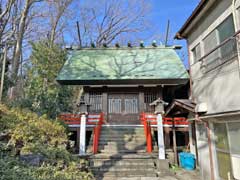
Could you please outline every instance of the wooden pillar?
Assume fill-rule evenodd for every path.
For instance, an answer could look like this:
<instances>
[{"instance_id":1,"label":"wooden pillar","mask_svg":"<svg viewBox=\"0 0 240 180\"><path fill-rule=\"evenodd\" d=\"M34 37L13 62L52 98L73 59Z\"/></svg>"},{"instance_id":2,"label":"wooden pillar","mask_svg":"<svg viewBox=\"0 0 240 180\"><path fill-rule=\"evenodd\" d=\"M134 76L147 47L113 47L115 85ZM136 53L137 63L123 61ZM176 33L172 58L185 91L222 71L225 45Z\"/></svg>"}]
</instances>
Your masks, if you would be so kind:
<instances>
[{"instance_id":1,"label":"wooden pillar","mask_svg":"<svg viewBox=\"0 0 240 180\"><path fill-rule=\"evenodd\" d=\"M145 92L141 91L139 93L139 112L141 113L145 111L144 102L144 93Z\"/></svg>"},{"instance_id":2,"label":"wooden pillar","mask_svg":"<svg viewBox=\"0 0 240 180\"><path fill-rule=\"evenodd\" d=\"M178 163L177 150L176 134L175 123L174 118L172 118L172 125L173 139L173 144L174 158L174 163L177 164Z\"/></svg>"},{"instance_id":3,"label":"wooden pillar","mask_svg":"<svg viewBox=\"0 0 240 180\"><path fill-rule=\"evenodd\" d=\"M169 127L165 127L164 130L164 136L165 146L166 148L170 148L170 128Z\"/></svg>"},{"instance_id":4,"label":"wooden pillar","mask_svg":"<svg viewBox=\"0 0 240 180\"><path fill-rule=\"evenodd\" d=\"M104 119L107 123L108 119L108 96L107 92L103 92L102 95L102 108L104 115Z\"/></svg>"},{"instance_id":5,"label":"wooden pillar","mask_svg":"<svg viewBox=\"0 0 240 180\"><path fill-rule=\"evenodd\" d=\"M84 92L84 99L86 103L89 103L89 92Z\"/></svg>"}]
</instances>

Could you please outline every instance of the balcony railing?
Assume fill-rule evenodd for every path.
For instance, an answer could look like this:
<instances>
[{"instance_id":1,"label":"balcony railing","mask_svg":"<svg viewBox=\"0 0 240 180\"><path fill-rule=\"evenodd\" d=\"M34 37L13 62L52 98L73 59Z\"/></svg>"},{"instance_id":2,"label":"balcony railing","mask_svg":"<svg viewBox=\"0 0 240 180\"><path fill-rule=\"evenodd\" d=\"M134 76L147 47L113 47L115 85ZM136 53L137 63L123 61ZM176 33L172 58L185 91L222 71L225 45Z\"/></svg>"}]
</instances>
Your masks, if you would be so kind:
<instances>
[{"instance_id":1,"label":"balcony railing","mask_svg":"<svg viewBox=\"0 0 240 180\"><path fill-rule=\"evenodd\" d=\"M238 56L239 48L238 49L238 44L240 36L240 31L238 31L234 36L230 37L214 48L198 60L198 62L201 62L201 68L203 72L207 72L217 68L229 61Z\"/></svg>"}]
</instances>

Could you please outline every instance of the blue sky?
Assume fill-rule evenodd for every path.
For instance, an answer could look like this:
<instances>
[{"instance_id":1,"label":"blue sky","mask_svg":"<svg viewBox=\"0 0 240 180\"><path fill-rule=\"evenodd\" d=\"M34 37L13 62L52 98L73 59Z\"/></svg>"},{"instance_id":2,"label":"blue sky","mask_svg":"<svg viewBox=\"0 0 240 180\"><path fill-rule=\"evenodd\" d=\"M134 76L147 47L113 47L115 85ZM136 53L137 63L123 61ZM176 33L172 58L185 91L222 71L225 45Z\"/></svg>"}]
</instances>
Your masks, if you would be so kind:
<instances>
[{"instance_id":1,"label":"blue sky","mask_svg":"<svg viewBox=\"0 0 240 180\"><path fill-rule=\"evenodd\" d=\"M184 49L183 49L185 57L184 58L184 62L187 67L187 52L186 43L183 39L183 41L177 41L179 40L172 41L172 38L181 27L187 19L191 14L200 1L201 0L152 0L152 9L151 18L160 34L165 34L168 18L170 21L170 34L171 36L170 43L179 44L183 45Z\"/></svg>"},{"instance_id":2,"label":"blue sky","mask_svg":"<svg viewBox=\"0 0 240 180\"><path fill-rule=\"evenodd\" d=\"M197 5L201 0L146 0L146 2L150 4L150 11L147 18L150 22L148 23L151 25L148 30L141 34L144 41L146 45L151 44L152 40L156 40L158 44L160 41L163 45L165 38L167 23L167 21L170 20L170 28L169 41L169 45L182 45L183 49L179 52L180 58L184 60L185 67L188 67L188 53L185 40L180 41L178 40L173 40L173 38L176 33L181 27L187 19L191 14ZM73 18L69 25L74 28L73 31L76 36L75 22L79 18ZM68 36L68 32L65 35L66 40L70 42L67 43L72 43L73 39L72 35ZM84 3L95 2L96 4L96 0L85 0L80 2ZM71 7L78 11L75 4ZM121 1L124 2L124 0Z\"/></svg>"}]
</instances>

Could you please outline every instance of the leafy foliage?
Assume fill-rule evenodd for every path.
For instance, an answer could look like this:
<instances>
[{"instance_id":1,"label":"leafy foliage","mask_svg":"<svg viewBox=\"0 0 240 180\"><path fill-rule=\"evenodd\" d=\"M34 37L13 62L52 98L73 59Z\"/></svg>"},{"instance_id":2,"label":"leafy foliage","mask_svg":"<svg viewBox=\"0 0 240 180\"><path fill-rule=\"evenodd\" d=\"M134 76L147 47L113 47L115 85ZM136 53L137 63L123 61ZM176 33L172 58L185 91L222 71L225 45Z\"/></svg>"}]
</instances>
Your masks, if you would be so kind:
<instances>
[{"instance_id":1,"label":"leafy foliage","mask_svg":"<svg viewBox=\"0 0 240 180\"><path fill-rule=\"evenodd\" d=\"M30 166L19 161L15 158L6 156L1 156L0 159L0 180L15 180L19 179L24 180L78 180L76 179L83 180L89 180L93 179L92 175L90 173L81 171L75 162L71 162L68 166L64 167L61 163L57 163L56 165L44 164L39 167L36 167Z\"/></svg>"},{"instance_id":2,"label":"leafy foliage","mask_svg":"<svg viewBox=\"0 0 240 180\"><path fill-rule=\"evenodd\" d=\"M67 151L66 147L68 142L66 130L57 120L48 120L45 115L40 117L35 113L30 112L32 111L16 108L10 109L4 105L0 105L0 137L4 134L9 134L7 139L0 138L0 179L9 180L21 179L28 180L65 180L82 179L84 180L93 179L92 175L88 171L86 166L81 166L81 162ZM45 158L39 167L30 165L25 163L25 164L18 160L18 155L25 155L28 154L39 154Z\"/></svg>"},{"instance_id":3,"label":"leafy foliage","mask_svg":"<svg viewBox=\"0 0 240 180\"><path fill-rule=\"evenodd\" d=\"M16 150L20 150L20 153L34 153L35 151L40 152L45 149L53 147L57 148L61 147L65 148L68 140L66 135L65 128L58 123L58 121L52 121L48 120L45 116L38 117L38 115L27 110L15 109L10 110L1 104L0 109L0 121L2 125L1 129L9 132L11 136L9 143L9 145L12 145Z\"/></svg>"},{"instance_id":4,"label":"leafy foliage","mask_svg":"<svg viewBox=\"0 0 240 180\"><path fill-rule=\"evenodd\" d=\"M28 67L25 86L24 90L25 94L25 98L21 99L21 101L17 103L17 106L25 107L29 108L33 111L41 115L46 114L50 118L55 118L60 112L67 111L71 111L71 105L72 89L73 88L59 85L55 80L57 74L65 61L67 57L67 53L58 45L54 44L50 46L48 41L41 41L36 43L32 43L32 54L30 58L31 62L31 66Z\"/></svg>"}]
</instances>

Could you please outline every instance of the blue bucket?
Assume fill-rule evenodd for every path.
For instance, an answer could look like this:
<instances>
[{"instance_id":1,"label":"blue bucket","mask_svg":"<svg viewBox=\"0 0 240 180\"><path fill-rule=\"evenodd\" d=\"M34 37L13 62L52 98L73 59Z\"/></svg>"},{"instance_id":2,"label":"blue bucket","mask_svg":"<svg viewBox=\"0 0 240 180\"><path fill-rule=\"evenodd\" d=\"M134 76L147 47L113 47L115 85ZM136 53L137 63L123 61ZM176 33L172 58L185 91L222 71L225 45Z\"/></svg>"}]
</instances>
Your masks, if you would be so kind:
<instances>
[{"instance_id":1,"label":"blue bucket","mask_svg":"<svg viewBox=\"0 0 240 180\"><path fill-rule=\"evenodd\" d=\"M180 165L181 167L187 170L194 170L195 168L195 158L194 154L184 152L180 152L182 153L179 153L179 157Z\"/></svg>"}]
</instances>

